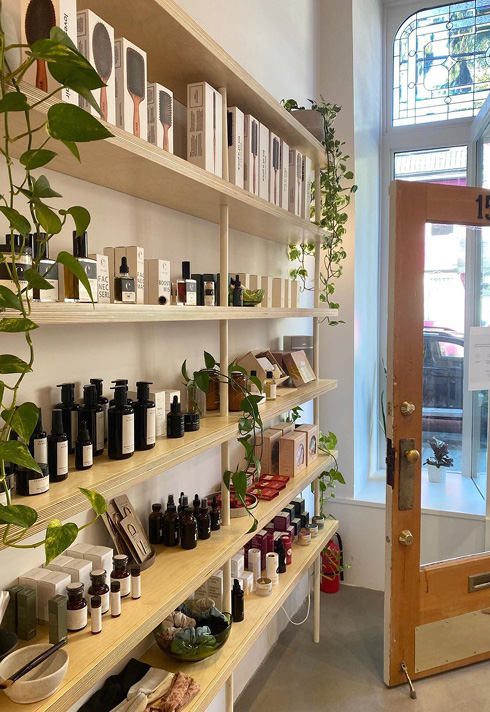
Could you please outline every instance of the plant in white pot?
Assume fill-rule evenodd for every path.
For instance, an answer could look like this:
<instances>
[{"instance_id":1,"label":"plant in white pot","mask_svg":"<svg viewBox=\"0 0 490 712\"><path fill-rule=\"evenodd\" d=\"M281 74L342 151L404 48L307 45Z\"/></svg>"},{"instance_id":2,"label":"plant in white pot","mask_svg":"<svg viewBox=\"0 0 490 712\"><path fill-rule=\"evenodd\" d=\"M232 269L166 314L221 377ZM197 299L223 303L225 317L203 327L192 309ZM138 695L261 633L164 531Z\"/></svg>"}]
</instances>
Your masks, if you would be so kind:
<instances>
[{"instance_id":1,"label":"plant in white pot","mask_svg":"<svg viewBox=\"0 0 490 712\"><path fill-rule=\"evenodd\" d=\"M429 457L424 464L427 465L428 476L430 482L440 483L444 483L446 478L446 468L452 467L453 463L453 458L449 457L448 452L448 447L447 443L433 436L428 442L433 452L433 456Z\"/></svg>"}]
</instances>

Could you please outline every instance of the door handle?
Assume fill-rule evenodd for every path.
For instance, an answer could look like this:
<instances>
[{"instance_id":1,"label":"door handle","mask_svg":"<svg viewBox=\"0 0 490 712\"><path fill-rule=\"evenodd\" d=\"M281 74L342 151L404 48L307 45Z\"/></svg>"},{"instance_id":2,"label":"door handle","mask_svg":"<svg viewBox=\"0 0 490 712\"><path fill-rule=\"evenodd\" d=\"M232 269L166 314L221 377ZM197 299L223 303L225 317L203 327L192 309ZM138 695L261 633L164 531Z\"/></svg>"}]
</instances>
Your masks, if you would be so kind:
<instances>
[{"instance_id":1,"label":"door handle","mask_svg":"<svg viewBox=\"0 0 490 712\"><path fill-rule=\"evenodd\" d=\"M414 464L418 461L420 457L420 452L415 449L411 449L403 452L403 454L410 464Z\"/></svg>"},{"instance_id":2,"label":"door handle","mask_svg":"<svg viewBox=\"0 0 490 712\"><path fill-rule=\"evenodd\" d=\"M413 543L414 539L413 534L409 531L411 530L403 530L400 534L398 539L400 543L401 544L405 546L409 546Z\"/></svg>"}]
</instances>

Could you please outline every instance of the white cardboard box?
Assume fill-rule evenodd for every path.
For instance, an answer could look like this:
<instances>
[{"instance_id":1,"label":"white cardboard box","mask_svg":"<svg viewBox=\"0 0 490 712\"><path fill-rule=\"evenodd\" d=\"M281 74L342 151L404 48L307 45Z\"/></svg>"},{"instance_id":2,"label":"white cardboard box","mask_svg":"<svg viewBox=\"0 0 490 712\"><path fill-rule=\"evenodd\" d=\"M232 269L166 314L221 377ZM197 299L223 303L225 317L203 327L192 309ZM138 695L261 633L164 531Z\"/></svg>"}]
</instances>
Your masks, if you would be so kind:
<instances>
[{"instance_id":1,"label":"white cardboard box","mask_svg":"<svg viewBox=\"0 0 490 712\"><path fill-rule=\"evenodd\" d=\"M244 186L244 114L238 107L231 107L227 109L228 123L228 154L229 176L229 181L242 189Z\"/></svg>"},{"instance_id":2,"label":"white cardboard box","mask_svg":"<svg viewBox=\"0 0 490 712\"><path fill-rule=\"evenodd\" d=\"M121 128L142 139L147 140L147 56L145 52L125 38L119 38L114 41L115 61L115 87L116 109L116 125Z\"/></svg>"},{"instance_id":3,"label":"white cardboard box","mask_svg":"<svg viewBox=\"0 0 490 712\"><path fill-rule=\"evenodd\" d=\"M94 570L99 569L104 569L107 574L107 581L112 570L112 560L114 553L113 549L103 546L92 546L89 551L84 554L84 559L92 562L92 567Z\"/></svg>"},{"instance_id":4,"label":"white cardboard box","mask_svg":"<svg viewBox=\"0 0 490 712\"><path fill-rule=\"evenodd\" d=\"M114 28L90 10L84 10L77 13L77 44L79 52L93 65L106 86L92 91L94 97L101 109L103 119L114 125L116 121L115 83L114 50ZM99 113L81 96L79 96L79 106L95 116L100 117Z\"/></svg>"},{"instance_id":5,"label":"white cardboard box","mask_svg":"<svg viewBox=\"0 0 490 712\"><path fill-rule=\"evenodd\" d=\"M272 307L272 278L267 276L261 276L261 288L265 290L265 295L262 304L265 307Z\"/></svg>"},{"instance_id":6,"label":"white cardboard box","mask_svg":"<svg viewBox=\"0 0 490 712\"><path fill-rule=\"evenodd\" d=\"M18 578L19 585L36 590L36 616L40 621L42 612L41 608L42 604L42 597L39 592L39 584L42 579L46 578L53 573L51 570L44 568L33 568Z\"/></svg>"},{"instance_id":7,"label":"white cardboard box","mask_svg":"<svg viewBox=\"0 0 490 712\"><path fill-rule=\"evenodd\" d=\"M114 282L115 272L114 274L115 266L115 247L105 247L103 252L108 259L109 281L110 302L114 304Z\"/></svg>"},{"instance_id":8,"label":"white cardboard box","mask_svg":"<svg viewBox=\"0 0 490 712\"><path fill-rule=\"evenodd\" d=\"M289 209L289 148L288 144L281 140L280 163L280 181L281 185L280 200L280 206L287 210Z\"/></svg>"},{"instance_id":9,"label":"white cardboard box","mask_svg":"<svg viewBox=\"0 0 490 712\"><path fill-rule=\"evenodd\" d=\"M259 122L250 114L244 116L244 188L255 195L259 195Z\"/></svg>"},{"instance_id":10,"label":"white cardboard box","mask_svg":"<svg viewBox=\"0 0 490 712\"><path fill-rule=\"evenodd\" d=\"M283 280L284 284L284 307L286 308L290 308L291 306L291 286L290 288L291 283L289 279L285 279Z\"/></svg>"},{"instance_id":11,"label":"white cardboard box","mask_svg":"<svg viewBox=\"0 0 490 712\"><path fill-rule=\"evenodd\" d=\"M240 578L244 571L244 555L239 553L230 558L231 570L231 576L234 578Z\"/></svg>"},{"instance_id":12,"label":"white cardboard box","mask_svg":"<svg viewBox=\"0 0 490 712\"><path fill-rule=\"evenodd\" d=\"M64 565L65 566L76 560L74 558L69 556L63 555L59 555L48 564L44 568L54 571L62 571Z\"/></svg>"},{"instance_id":13,"label":"white cardboard box","mask_svg":"<svg viewBox=\"0 0 490 712\"><path fill-rule=\"evenodd\" d=\"M75 46L77 45L77 9L76 0L52 0L48 6L52 10L51 25L61 27L71 39ZM44 36L38 29L37 23L38 3L32 3L28 0L21 0L20 27L22 44L30 44ZM51 92L60 84L50 75L46 62L35 61L26 72L23 77L24 81L46 92ZM61 92L61 97L65 102L78 105L79 96L74 90L66 88ZM25 50L23 50L22 62L27 58ZM25 32L29 26L29 33Z\"/></svg>"},{"instance_id":14,"label":"white cardboard box","mask_svg":"<svg viewBox=\"0 0 490 712\"><path fill-rule=\"evenodd\" d=\"M173 153L173 92L162 85L157 83L147 83L148 142L171 153Z\"/></svg>"},{"instance_id":15,"label":"white cardboard box","mask_svg":"<svg viewBox=\"0 0 490 712\"><path fill-rule=\"evenodd\" d=\"M220 177L222 176L222 95L206 82L193 83L187 86L187 160L193 164L211 172Z\"/></svg>"},{"instance_id":16,"label":"white cardboard box","mask_svg":"<svg viewBox=\"0 0 490 712\"><path fill-rule=\"evenodd\" d=\"M159 304L159 297L166 297L166 305L171 305L171 289L170 266L170 262L166 260L156 259L145 260L145 304Z\"/></svg>"},{"instance_id":17,"label":"white cardboard box","mask_svg":"<svg viewBox=\"0 0 490 712\"><path fill-rule=\"evenodd\" d=\"M71 577L67 574L61 571L52 571L48 570L48 575L37 581L37 616L39 620L45 622L49 621L48 605L48 601L56 595L66 595L66 587L71 581Z\"/></svg>"},{"instance_id":18,"label":"white cardboard box","mask_svg":"<svg viewBox=\"0 0 490 712\"><path fill-rule=\"evenodd\" d=\"M270 159L269 163L270 167L269 176L269 198L270 202L278 206L281 204L281 193L282 189L281 180L281 142L278 136L271 132L270 131L269 145Z\"/></svg>"},{"instance_id":19,"label":"white cardboard box","mask_svg":"<svg viewBox=\"0 0 490 712\"><path fill-rule=\"evenodd\" d=\"M295 280L291 280L290 284L291 302L291 308L300 308L300 286L299 281Z\"/></svg>"},{"instance_id":20,"label":"white cardboard box","mask_svg":"<svg viewBox=\"0 0 490 712\"><path fill-rule=\"evenodd\" d=\"M150 392L149 398L155 403L156 415L156 437L163 436L166 434L166 416L170 408L167 409L167 400L168 402L167 390ZM134 400L137 400L137 393L129 390L128 397ZM173 392L173 393L178 393L180 399L180 392Z\"/></svg>"},{"instance_id":21,"label":"white cardboard box","mask_svg":"<svg viewBox=\"0 0 490 712\"><path fill-rule=\"evenodd\" d=\"M116 247L114 253L114 277L118 276L122 257L125 256L127 260L130 276L135 278L136 298L136 304L145 304L145 271L144 248L136 246L122 247Z\"/></svg>"},{"instance_id":22,"label":"white cardboard box","mask_svg":"<svg viewBox=\"0 0 490 712\"><path fill-rule=\"evenodd\" d=\"M272 278L272 308L284 308L285 304L284 284L285 280L282 278Z\"/></svg>"},{"instance_id":23,"label":"white cardboard box","mask_svg":"<svg viewBox=\"0 0 490 712\"><path fill-rule=\"evenodd\" d=\"M310 221L311 192L312 184L312 164L311 159L307 156L302 156L302 184L301 207L301 216Z\"/></svg>"},{"instance_id":24,"label":"white cardboard box","mask_svg":"<svg viewBox=\"0 0 490 712\"><path fill-rule=\"evenodd\" d=\"M178 401L181 402L181 395L180 390L178 390L167 388L162 389L165 394L165 413L167 414L170 410L171 404L173 401L174 396L178 396Z\"/></svg>"},{"instance_id":25,"label":"white cardboard box","mask_svg":"<svg viewBox=\"0 0 490 712\"><path fill-rule=\"evenodd\" d=\"M93 548L93 545L83 543L79 542L75 542L71 547L64 552L64 555L69 557L83 559L88 552Z\"/></svg>"},{"instance_id":26,"label":"white cardboard box","mask_svg":"<svg viewBox=\"0 0 490 712\"><path fill-rule=\"evenodd\" d=\"M97 262L97 280L98 302L101 303L111 303L110 288L109 257L104 254L90 254L89 257Z\"/></svg>"},{"instance_id":27,"label":"white cardboard box","mask_svg":"<svg viewBox=\"0 0 490 712\"><path fill-rule=\"evenodd\" d=\"M70 576L72 583L80 582L84 584L84 594L87 599L88 597L88 589L91 585L90 574L93 567L91 561L80 559L72 559L70 563L63 566L61 572ZM110 572L109 571L107 579L108 581Z\"/></svg>"},{"instance_id":28,"label":"white cardboard box","mask_svg":"<svg viewBox=\"0 0 490 712\"><path fill-rule=\"evenodd\" d=\"M252 593L253 589L254 581L253 576L253 572L249 571L244 571L238 579L243 590L245 595Z\"/></svg>"},{"instance_id":29,"label":"white cardboard box","mask_svg":"<svg viewBox=\"0 0 490 712\"><path fill-rule=\"evenodd\" d=\"M264 125L260 123L259 134L259 197L269 201L269 137L270 133L268 128Z\"/></svg>"},{"instance_id":30,"label":"white cardboard box","mask_svg":"<svg viewBox=\"0 0 490 712\"><path fill-rule=\"evenodd\" d=\"M299 216L301 215L301 200L302 178L302 154L296 150L289 150L289 192L288 207L289 211Z\"/></svg>"}]
</instances>

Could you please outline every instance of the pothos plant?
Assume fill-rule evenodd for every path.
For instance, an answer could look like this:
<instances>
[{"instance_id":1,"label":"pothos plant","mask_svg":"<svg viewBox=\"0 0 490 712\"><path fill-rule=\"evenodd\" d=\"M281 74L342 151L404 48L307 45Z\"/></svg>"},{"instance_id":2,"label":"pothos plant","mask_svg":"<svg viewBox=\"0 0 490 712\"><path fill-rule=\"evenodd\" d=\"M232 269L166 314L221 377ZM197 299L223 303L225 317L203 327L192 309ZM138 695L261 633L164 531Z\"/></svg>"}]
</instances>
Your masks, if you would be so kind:
<instances>
[{"instance_id":1,"label":"pothos plant","mask_svg":"<svg viewBox=\"0 0 490 712\"><path fill-rule=\"evenodd\" d=\"M113 135L93 116L72 104L46 102L66 87L80 94L101 113L91 91L104 85L96 71L78 51L67 35L58 26L51 29L49 38L40 39L31 45L8 44L2 22L2 4L0 0L0 118L3 122L4 134L0 147L6 174L6 189L0 196L0 212L9 225L11 255L0 255L0 265L12 288L0 284L0 312L7 312L0 321L0 333L24 335L25 355L0 354L0 406L3 423L0 429L0 490L5 493L6 503L0 507L0 534L3 545L19 549L45 547L46 562L50 561L70 545L83 527L53 519L48 523L44 539L34 544L21 543L38 519L38 512L31 506L12 504L6 479L11 467L22 466L41 473L40 467L31 455L28 444L38 419L38 407L32 402L19 403L19 390L27 374L33 371L35 356L33 331L39 327L31 318L31 292L33 288L44 290L53 288L39 270L39 263L50 240L61 232L68 218L73 219L77 236L86 231L91 216L83 206L74 206L63 209L51 207L48 202L62 196L51 187L46 175L34 175L34 171L50 164L58 153L52 149L62 145L80 162L78 143L105 139ZM56 89L41 99L32 101L23 90L21 82L26 72L36 61L46 62L48 70L58 84ZM61 250L55 262L71 271L91 294L87 275L72 255ZM96 518L106 511L106 503L103 497L92 490L79 488L95 510ZM41 248L31 266L23 272L19 265L31 240L37 241ZM16 67L9 66L8 51L20 49L26 58ZM14 155L19 156L20 176L14 166ZM14 244L20 240L20 250Z\"/></svg>"},{"instance_id":2,"label":"pothos plant","mask_svg":"<svg viewBox=\"0 0 490 712\"><path fill-rule=\"evenodd\" d=\"M244 464L237 463L235 469L225 471L223 475L224 483L228 490L232 490L253 520L249 533L256 531L258 522L253 513L254 506L249 506L246 501L247 483L247 470L253 468L260 477L263 424L258 405L262 399L261 395L251 393L248 388L248 381L252 382L262 394L262 384L256 376L250 376L244 368L237 365L235 361L229 365L227 371L222 371L219 364L211 354L205 351L204 355L205 367L193 373L191 378L188 373L186 360L182 365L181 371L192 408L196 411L200 411L197 401L197 390L207 395L212 380L230 385L242 395L240 406L242 414L238 421L239 436L237 441L244 447ZM247 376L247 387L234 377L235 372Z\"/></svg>"},{"instance_id":3,"label":"pothos plant","mask_svg":"<svg viewBox=\"0 0 490 712\"><path fill-rule=\"evenodd\" d=\"M347 208L350 202L352 194L356 192L358 186L352 183L354 175L347 165L349 157L345 152L345 143L337 139L335 122L342 107L328 102L321 95L320 102L309 100L311 105L310 109L321 114L323 118L323 138L322 143L325 149L326 166L320 170L320 218L314 222L326 231L321 239L320 247L322 252L322 268L320 272L320 301L333 309L339 309L339 304L335 298L336 282L342 274L343 268L342 262L347 255L343 245L343 237L346 233L346 225L348 218ZM296 262L297 266L290 270L290 277L300 281L302 290L314 291L308 280L307 258L315 255L315 242L307 242L300 245L289 245L289 257L292 262ZM293 99L281 101L285 109L291 112L298 109L305 109ZM315 219L315 186L313 183L311 199L310 217ZM327 317L328 324L333 326L344 322Z\"/></svg>"}]
</instances>

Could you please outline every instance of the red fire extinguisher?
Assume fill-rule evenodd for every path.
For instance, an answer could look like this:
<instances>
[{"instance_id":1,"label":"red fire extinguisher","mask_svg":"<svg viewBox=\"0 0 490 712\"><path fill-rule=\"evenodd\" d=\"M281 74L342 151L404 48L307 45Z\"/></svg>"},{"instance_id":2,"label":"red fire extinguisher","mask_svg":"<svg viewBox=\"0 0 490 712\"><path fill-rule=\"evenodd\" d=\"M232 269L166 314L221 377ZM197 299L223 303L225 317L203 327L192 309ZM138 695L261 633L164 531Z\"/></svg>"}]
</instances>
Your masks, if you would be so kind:
<instances>
[{"instance_id":1,"label":"red fire extinguisher","mask_svg":"<svg viewBox=\"0 0 490 712\"><path fill-rule=\"evenodd\" d=\"M321 591L327 593L336 593L339 589L341 580L343 580L343 548L341 536L337 532L321 553L322 563Z\"/></svg>"}]
</instances>

